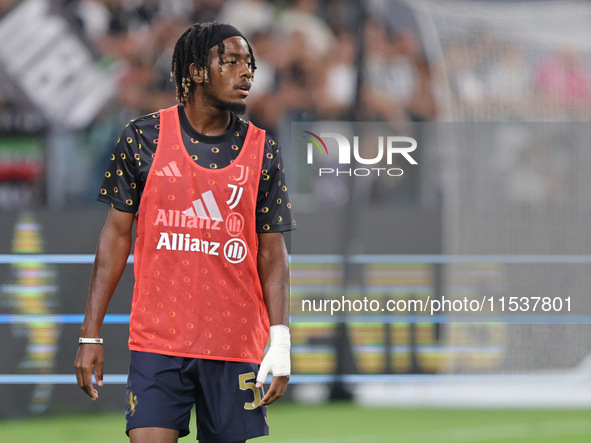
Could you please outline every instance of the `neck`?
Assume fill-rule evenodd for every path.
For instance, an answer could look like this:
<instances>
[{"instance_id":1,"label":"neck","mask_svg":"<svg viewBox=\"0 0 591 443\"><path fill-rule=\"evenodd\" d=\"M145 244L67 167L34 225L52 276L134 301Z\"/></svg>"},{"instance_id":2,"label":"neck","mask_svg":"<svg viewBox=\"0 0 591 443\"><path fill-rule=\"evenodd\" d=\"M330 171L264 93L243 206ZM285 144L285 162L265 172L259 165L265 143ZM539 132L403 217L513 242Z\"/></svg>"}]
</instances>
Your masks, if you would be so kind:
<instances>
[{"instance_id":1,"label":"neck","mask_svg":"<svg viewBox=\"0 0 591 443\"><path fill-rule=\"evenodd\" d=\"M204 99L204 97L194 96L184 105L184 108L187 119L194 129L201 134L209 136L213 136L220 135L226 132L231 120L231 115L229 109L223 109L213 106Z\"/></svg>"}]
</instances>

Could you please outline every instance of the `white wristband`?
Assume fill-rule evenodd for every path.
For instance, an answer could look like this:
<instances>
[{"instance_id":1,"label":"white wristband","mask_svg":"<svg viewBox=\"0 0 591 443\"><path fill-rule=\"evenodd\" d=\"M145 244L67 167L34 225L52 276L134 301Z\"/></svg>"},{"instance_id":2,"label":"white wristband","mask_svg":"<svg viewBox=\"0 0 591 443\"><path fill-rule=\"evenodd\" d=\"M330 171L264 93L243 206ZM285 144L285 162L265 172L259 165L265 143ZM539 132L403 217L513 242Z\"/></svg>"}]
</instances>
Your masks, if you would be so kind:
<instances>
[{"instance_id":1,"label":"white wristband","mask_svg":"<svg viewBox=\"0 0 591 443\"><path fill-rule=\"evenodd\" d=\"M103 338L86 338L80 337L79 340L79 344L103 344Z\"/></svg>"}]
</instances>

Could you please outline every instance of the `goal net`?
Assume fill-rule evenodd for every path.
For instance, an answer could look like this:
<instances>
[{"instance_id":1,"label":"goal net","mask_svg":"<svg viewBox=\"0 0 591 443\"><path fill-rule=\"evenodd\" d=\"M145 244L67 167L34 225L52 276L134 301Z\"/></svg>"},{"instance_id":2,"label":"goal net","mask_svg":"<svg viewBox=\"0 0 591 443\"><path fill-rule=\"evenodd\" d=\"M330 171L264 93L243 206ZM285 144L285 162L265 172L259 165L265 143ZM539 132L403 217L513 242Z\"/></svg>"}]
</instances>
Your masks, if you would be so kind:
<instances>
[{"instance_id":1,"label":"goal net","mask_svg":"<svg viewBox=\"0 0 591 443\"><path fill-rule=\"evenodd\" d=\"M414 12L426 55L433 72L433 87L439 110L437 134L438 170L443 191L443 251L451 262L444 264L443 297L479 300L485 309L470 314L475 322L449 323L442 329L445 344L463 350L450 354L441 372L466 375L475 373L529 375L571 374L578 383L591 383L591 313L590 232L591 202L588 196L591 180L587 165L591 164L591 131L588 124L591 113L591 3L574 1L495 2L408 0L408 4Z\"/></svg>"}]
</instances>

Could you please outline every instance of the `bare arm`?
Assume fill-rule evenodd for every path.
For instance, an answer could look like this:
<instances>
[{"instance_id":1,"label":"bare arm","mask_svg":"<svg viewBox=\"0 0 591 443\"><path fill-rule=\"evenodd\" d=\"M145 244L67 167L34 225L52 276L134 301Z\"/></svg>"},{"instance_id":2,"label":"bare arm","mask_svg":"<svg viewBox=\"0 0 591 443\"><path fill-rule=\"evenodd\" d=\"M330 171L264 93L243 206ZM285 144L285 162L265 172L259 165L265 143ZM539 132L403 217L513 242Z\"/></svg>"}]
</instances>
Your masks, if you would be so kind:
<instances>
[{"instance_id":1,"label":"bare arm","mask_svg":"<svg viewBox=\"0 0 591 443\"><path fill-rule=\"evenodd\" d=\"M282 325L289 326L289 272L287 251L282 233L264 233L258 235L259 242L258 263L258 271L271 326L276 325ZM290 375L285 376L274 376L269 389L261 402L261 406L266 406L284 395ZM257 387L263 386L259 381Z\"/></svg>"},{"instance_id":2,"label":"bare arm","mask_svg":"<svg viewBox=\"0 0 591 443\"><path fill-rule=\"evenodd\" d=\"M282 233L265 233L259 234L258 271L263 291L265 302L269 315L270 325L277 325L281 324L289 326L289 280L288 257L283 235Z\"/></svg>"},{"instance_id":3,"label":"bare arm","mask_svg":"<svg viewBox=\"0 0 591 443\"><path fill-rule=\"evenodd\" d=\"M95 338L99 337L103 321L109 304L116 287L123 273L131 249L134 214L124 212L111 208L108 214L107 219L99 237L96 255L91 280L84 321L81 328L81 337ZM104 354L102 345L94 344L84 344L79 346L75 362L76 375L78 384L94 401L99 397L92 384L92 368L94 368L97 385L102 386Z\"/></svg>"}]
</instances>

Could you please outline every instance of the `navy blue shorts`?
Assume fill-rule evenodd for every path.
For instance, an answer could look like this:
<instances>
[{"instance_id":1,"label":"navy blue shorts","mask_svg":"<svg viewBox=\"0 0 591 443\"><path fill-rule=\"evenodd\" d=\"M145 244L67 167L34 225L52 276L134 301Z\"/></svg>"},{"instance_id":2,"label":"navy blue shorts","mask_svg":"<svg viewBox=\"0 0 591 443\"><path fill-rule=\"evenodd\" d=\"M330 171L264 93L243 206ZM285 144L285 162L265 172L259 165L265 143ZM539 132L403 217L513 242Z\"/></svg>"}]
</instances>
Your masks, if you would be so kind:
<instances>
[{"instance_id":1,"label":"navy blue shorts","mask_svg":"<svg viewBox=\"0 0 591 443\"><path fill-rule=\"evenodd\" d=\"M202 442L235 442L269 434L265 407L258 406L263 394L262 389L255 388L256 376L259 366L253 363L234 362L178 357L142 352L131 351L130 369L128 377L126 396L126 432L139 427L157 427L178 430L180 438L189 434L189 424L192 406L196 405L197 427L197 439Z\"/></svg>"}]
</instances>

